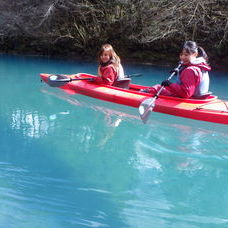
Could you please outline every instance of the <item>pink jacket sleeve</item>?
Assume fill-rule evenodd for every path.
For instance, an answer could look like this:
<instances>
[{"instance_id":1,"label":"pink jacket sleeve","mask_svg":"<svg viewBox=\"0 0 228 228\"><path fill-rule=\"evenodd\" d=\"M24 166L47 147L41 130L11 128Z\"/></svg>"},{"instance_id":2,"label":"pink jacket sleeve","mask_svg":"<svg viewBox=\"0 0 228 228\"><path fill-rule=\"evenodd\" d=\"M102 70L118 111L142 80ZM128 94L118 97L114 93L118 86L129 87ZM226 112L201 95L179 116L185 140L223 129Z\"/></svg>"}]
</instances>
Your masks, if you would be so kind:
<instances>
[{"instance_id":1,"label":"pink jacket sleeve","mask_svg":"<svg viewBox=\"0 0 228 228\"><path fill-rule=\"evenodd\" d=\"M169 88L171 92L180 97L186 98L190 98L194 93L195 89L198 85L200 81L200 70L194 67L193 67L185 69L183 72L182 72L180 77L181 83L182 84L173 83L167 88Z\"/></svg>"},{"instance_id":2,"label":"pink jacket sleeve","mask_svg":"<svg viewBox=\"0 0 228 228\"><path fill-rule=\"evenodd\" d=\"M108 66L106 67L104 67L100 69L101 75L101 77L97 77L95 80L95 82L103 84L112 85L114 82L116 78L116 73L113 68L114 67Z\"/></svg>"}]
</instances>

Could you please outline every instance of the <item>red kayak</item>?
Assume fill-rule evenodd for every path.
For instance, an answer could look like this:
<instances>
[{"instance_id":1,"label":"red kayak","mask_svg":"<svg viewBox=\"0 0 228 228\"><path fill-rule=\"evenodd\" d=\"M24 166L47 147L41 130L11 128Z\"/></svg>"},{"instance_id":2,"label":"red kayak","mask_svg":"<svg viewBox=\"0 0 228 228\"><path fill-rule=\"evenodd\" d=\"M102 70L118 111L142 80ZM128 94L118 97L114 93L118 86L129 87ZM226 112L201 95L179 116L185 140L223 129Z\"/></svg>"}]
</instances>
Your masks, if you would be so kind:
<instances>
[{"instance_id":1,"label":"red kayak","mask_svg":"<svg viewBox=\"0 0 228 228\"><path fill-rule=\"evenodd\" d=\"M138 108L144 104L151 102L152 99L154 99L152 94L142 92L138 91L148 87L129 83L130 79L125 79L118 82L115 86L103 85L92 82L92 79L97 76L89 74L82 73L74 75L62 75L40 74L41 79L52 87L58 87L70 94L75 94L77 93L103 100L120 104ZM217 98L217 96L209 95L203 99L187 99L167 96L159 95L154 102L153 111L178 116L193 119L223 124L228 124L228 101L224 101Z\"/></svg>"}]
</instances>

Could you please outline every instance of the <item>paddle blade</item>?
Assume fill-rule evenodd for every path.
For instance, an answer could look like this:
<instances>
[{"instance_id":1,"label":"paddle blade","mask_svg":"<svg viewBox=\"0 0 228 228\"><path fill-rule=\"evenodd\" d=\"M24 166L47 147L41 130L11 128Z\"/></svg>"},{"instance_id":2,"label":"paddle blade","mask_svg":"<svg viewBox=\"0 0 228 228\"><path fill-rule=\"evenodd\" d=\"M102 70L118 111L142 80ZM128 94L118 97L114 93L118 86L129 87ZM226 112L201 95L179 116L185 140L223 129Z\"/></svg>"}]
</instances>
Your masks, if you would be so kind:
<instances>
[{"instance_id":1,"label":"paddle blade","mask_svg":"<svg viewBox=\"0 0 228 228\"><path fill-rule=\"evenodd\" d=\"M140 104L139 109L139 113L141 118L144 124L145 123L146 123L149 117L149 116L155 105L155 103L156 97L152 97L154 98L150 98L146 99Z\"/></svg>"},{"instance_id":2,"label":"paddle blade","mask_svg":"<svg viewBox=\"0 0 228 228\"><path fill-rule=\"evenodd\" d=\"M52 87L58 87L62 86L71 81L71 78L69 78L63 75L52 75L48 77L48 79L47 84L51 86Z\"/></svg>"}]
</instances>

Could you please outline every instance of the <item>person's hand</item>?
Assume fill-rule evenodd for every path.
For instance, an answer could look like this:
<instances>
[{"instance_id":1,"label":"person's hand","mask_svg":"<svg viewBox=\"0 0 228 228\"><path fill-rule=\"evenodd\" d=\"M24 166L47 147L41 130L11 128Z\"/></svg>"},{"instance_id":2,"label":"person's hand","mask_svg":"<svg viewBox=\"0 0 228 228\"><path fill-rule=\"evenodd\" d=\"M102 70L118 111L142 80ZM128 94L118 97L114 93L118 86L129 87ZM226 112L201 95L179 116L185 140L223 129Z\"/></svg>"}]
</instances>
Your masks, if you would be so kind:
<instances>
[{"instance_id":1,"label":"person's hand","mask_svg":"<svg viewBox=\"0 0 228 228\"><path fill-rule=\"evenodd\" d=\"M164 80L163 82L162 80L161 86L168 87L166 86L170 86L171 82L168 80Z\"/></svg>"}]
</instances>

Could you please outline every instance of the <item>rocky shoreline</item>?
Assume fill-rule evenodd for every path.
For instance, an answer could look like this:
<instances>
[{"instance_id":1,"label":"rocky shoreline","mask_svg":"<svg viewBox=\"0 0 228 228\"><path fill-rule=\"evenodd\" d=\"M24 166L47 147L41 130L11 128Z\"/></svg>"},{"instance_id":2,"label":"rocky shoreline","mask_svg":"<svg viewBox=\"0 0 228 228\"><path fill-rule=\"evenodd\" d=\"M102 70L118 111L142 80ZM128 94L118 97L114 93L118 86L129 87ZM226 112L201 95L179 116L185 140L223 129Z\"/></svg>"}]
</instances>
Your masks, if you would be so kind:
<instances>
[{"instance_id":1,"label":"rocky shoreline","mask_svg":"<svg viewBox=\"0 0 228 228\"><path fill-rule=\"evenodd\" d=\"M212 68L219 69L228 69L228 24L227 20L228 8L226 1L216 0L206 0L202 2L195 0L190 2L175 0L171 2L164 0L154 2L146 0L139 1L127 0L123 1L115 0L111 2L101 1L48 0L44 1L37 1L27 0L16 2L12 4L10 0L5 0L0 2L1 11L0 16L0 51L4 53L10 53L26 55L36 55L65 58L70 59L78 59L95 60L98 51L101 45L105 43L111 43L123 61L135 63L144 63L156 65L174 65L178 60L180 50L185 40L194 40L205 49L208 55Z\"/></svg>"}]
</instances>

